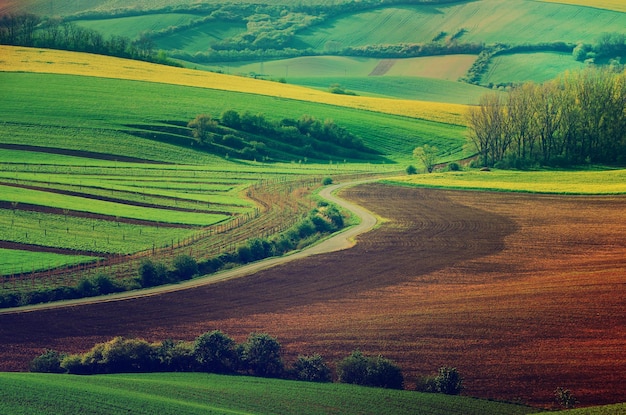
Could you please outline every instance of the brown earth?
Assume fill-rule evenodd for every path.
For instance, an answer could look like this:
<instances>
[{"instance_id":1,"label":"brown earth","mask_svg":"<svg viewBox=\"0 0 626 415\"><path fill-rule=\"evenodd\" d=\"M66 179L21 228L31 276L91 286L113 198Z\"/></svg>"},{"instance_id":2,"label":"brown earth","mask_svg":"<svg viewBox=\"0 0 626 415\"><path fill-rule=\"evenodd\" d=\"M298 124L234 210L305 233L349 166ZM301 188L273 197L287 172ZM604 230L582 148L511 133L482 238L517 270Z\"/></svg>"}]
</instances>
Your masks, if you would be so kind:
<instances>
[{"instance_id":1,"label":"brown earth","mask_svg":"<svg viewBox=\"0 0 626 415\"><path fill-rule=\"evenodd\" d=\"M17 314L0 315L0 370L26 370L28 361L48 347L76 353L117 335L138 336L151 340L170 338L190 340L207 330L220 329L240 342L251 332L266 332L278 337L290 361L299 353L319 353L333 363L357 348L367 354L383 354L401 365L410 388L419 375L432 374L440 365L456 366L465 378L466 395L520 401L535 405L550 405L555 387L568 387L583 405L623 402L626 391L626 197L552 196L414 189L368 184L344 191L343 195L387 219L383 226L359 238L359 243L350 250L315 256L223 283L150 297Z\"/></svg>"}]
</instances>

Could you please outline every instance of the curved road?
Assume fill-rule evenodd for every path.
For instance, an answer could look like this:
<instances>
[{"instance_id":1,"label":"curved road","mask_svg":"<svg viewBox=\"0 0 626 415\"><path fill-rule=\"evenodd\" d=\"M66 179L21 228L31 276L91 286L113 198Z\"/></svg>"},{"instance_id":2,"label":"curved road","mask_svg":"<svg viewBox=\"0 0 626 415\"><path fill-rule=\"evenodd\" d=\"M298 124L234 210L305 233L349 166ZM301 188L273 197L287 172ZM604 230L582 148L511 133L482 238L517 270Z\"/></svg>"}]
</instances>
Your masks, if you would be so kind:
<instances>
[{"instance_id":1,"label":"curved road","mask_svg":"<svg viewBox=\"0 0 626 415\"><path fill-rule=\"evenodd\" d=\"M213 284L218 282L250 275L261 270L267 269L275 266L314 255L338 251L352 247L356 236L373 229L378 220L368 210L338 197L334 193L341 189L352 186L369 182L373 180L353 181L325 187L319 194L323 198L345 209L350 211L360 219L360 223L335 234L331 237L315 245L294 253L278 257L274 257L203 277L176 284L156 287L148 289L126 292L104 296L87 298L26 306L8 309L0 310L0 314L12 314L40 310L59 308L85 304L109 302L144 297L206 285Z\"/></svg>"}]
</instances>

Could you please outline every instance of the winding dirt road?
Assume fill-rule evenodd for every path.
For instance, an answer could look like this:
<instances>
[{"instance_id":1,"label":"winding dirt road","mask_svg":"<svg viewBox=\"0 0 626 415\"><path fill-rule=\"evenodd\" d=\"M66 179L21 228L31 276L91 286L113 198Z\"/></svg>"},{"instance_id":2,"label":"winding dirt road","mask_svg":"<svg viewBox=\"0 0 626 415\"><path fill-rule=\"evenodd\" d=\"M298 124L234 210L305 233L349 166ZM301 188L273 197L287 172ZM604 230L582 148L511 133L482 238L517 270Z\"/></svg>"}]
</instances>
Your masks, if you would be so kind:
<instances>
[{"instance_id":1,"label":"winding dirt road","mask_svg":"<svg viewBox=\"0 0 626 415\"><path fill-rule=\"evenodd\" d=\"M252 263L229 270L172 285L161 286L138 291L126 292L111 295L63 301L53 303L32 305L8 309L0 309L0 314L12 314L40 310L47 310L75 306L83 304L92 304L132 299L189 289L247 276L259 271L307 257L346 249L353 246L355 237L374 228L377 222L377 218L367 210L344 199L335 196L335 192L348 187L363 184L369 181L357 181L337 184L325 187L318 193L321 197L349 211L359 219L359 223L315 245L291 254L279 257L274 257Z\"/></svg>"}]
</instances>

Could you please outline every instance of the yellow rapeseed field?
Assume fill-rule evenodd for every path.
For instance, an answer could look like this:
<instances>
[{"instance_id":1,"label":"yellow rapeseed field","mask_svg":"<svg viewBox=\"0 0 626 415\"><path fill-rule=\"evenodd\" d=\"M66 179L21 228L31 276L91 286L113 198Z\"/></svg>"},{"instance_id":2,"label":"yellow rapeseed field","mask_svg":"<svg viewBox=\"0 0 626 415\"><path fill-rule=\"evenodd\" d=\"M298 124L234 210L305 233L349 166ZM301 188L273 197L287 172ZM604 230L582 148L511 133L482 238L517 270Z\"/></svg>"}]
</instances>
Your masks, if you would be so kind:
<instances>
[{"instance_id":1,"label":"yellow rapeseed field","mask_svg":"<svg viewBox=\"0 0 626 415\"><path fill-rule=\"evenodd\" d=\"M397 177L389 180L401 184L409 184L417 186L469 189L540 193L573 194L626 194L626 170L584 171L511 171L495 170L487 172L473 170L471 171L436 173Z\"/></svg>"},{"instance_id":2,"label":"yellow rapeseed field","mask_svg":"<svg viewBox=\"0 0 626 415\"><path fill-rule=\"evenodd\" d=\"M0 46L0 71L9 72L30 72L100 77L161 83L257 94L360 109L460 125L465 125L464 117L467 107L463 105L421 101L338 95L298 86L202 71L172 67L131 60L82 53L21 47Z\"/></svg>"},{"instance_id":3,"label":"yellow rapeseed field","mask_svg":"<svg viewBox=\"0 0 626 415\"><path fill-rule=\"evenodd\" d=\"M626 0L543 0L541 1L548 2L565 4L585 6L597 8L617 11L622 12L626 12Z\"/></svg>"}]
</instances>

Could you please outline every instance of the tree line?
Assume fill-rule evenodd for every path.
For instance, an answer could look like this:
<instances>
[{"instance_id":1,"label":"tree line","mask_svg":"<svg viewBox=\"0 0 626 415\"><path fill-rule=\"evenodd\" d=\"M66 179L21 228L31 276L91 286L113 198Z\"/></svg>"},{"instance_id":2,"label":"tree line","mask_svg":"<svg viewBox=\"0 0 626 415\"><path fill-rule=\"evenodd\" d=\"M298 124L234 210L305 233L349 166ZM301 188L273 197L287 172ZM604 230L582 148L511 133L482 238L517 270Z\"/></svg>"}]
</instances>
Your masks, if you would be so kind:
<instances>
[{"instance_id":1,"label":"tree line","mask_svg":"<svg viewBox=\"0 0 626 415\"><path fill-rule=\"evenodd\" d=\"M527 83L511 90L507 95L496 92L483 95L478 106L470 108L467 117L469 141L478 154L480 164L484 166L523 168L539 165L558 166L569 166L590 163L622 163L626 161L626 74L611 67L599 68L591 67L584 70L565 74L552 81L541 84Z\"/></svg>"},{"instance_id":2,"label":"tree line","mask_svg":"<svg viewBox=\"0 0 626 415\"><path fill-rule=\"evenodd\" d=\"M200 334L193 342L168 340L151 343L143 339L116 337L107 342L97 344L85 353L69 354L49 349L31 361L30 371L42 373L66 373L80 375L126 373L171 372L202 372L222 374L235 374L271 378L280 378L312 382L332 382L333 373L321 355L299 355L290 367L284 363L282 346L276 338L264 333L251 333L243 343L238 343L218 329ZM392 389L404 389L404 377L400 368L395 362L382 356L367 356L357 349L337 363L335 378L341 383ZM426 376L418 381L418 391L456 395L462 391L462 378L455 368L441 367L436 376Z\"/></svg>"},{"instance_id":3,"label":"tree line","mask_svg":"<svg viewBox=\"0 0 626 415\"><path fill-rule=\"evenodd\" d=\"M223 112L219 118L215 118L209 114L200 114L187 125L198 144L216 153L251 160L259 159L266 160L284 159L286 154L308 158L323 159L333 156L348 159L369 159L379 154L366 146L361 138L353 134L330 119L322 121L306 114L297 119L285 118L279 121L271 121L261 113L255 114L248 111L241 113L231 109Z\"/></svg>"},{"instance_id":4,"label":"tree line","mask_svg":"<svg viewBox=\"0 0 626 415\"><path fill-rule=\"evenodd\" d=\"M121 36L113 35L107 38L95 30L84 28L70 21L64 21L60 19L44 19L31 13L22 15L5 15L0 17L0 44L16 46L37 47L91 53L145 61L176 66L183 66L167 58L169 57L162 51L156 51L153 40L149 36L143 35L134 40Z\"/></svg>"}]
</instances>

